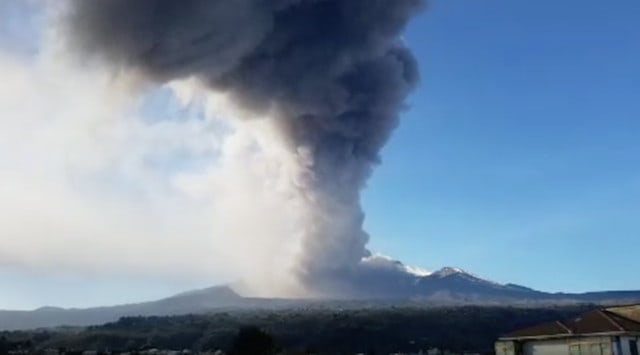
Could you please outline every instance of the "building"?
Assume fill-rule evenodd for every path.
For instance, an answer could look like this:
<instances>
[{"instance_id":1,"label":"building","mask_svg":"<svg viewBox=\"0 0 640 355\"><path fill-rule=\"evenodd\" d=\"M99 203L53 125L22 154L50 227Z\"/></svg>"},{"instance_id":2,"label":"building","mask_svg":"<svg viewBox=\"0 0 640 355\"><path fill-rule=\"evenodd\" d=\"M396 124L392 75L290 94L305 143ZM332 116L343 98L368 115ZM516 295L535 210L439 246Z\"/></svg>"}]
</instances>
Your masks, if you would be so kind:
<instances>
[{"instance_id":1,"label":"building","mask_svg":"<svg viewBox=\"0 0 640 355\"><path fill-rule=\"evenodd\" d=\"M496 355L640 355L640 319L629 316L638 312L628 311L629 307L613 308L593 311L571 320L546 323L513 332L500 338L495 345Z\"/></svg>"}]
</instances>

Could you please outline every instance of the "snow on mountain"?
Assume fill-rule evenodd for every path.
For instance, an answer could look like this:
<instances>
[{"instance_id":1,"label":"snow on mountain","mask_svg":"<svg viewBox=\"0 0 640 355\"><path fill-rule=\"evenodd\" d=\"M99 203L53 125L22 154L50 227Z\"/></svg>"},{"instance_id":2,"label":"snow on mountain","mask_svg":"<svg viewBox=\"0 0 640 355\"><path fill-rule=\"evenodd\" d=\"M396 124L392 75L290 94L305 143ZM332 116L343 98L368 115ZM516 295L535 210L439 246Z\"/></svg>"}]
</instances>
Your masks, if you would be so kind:
<instances>
[{"instance_id":1,"label":"snow on mountain","mask_svg":"<svg viewBox=\"0 0 640 355\"><path fill-rule=\"evenodd\" d=\"M428 276L432 274L433 273L425 269L408 265L404 265L404 267L405 271L416 276L423 277Z\"/></svg>"},{"instance_id":2,"label":"snow on mountain","mask_svg":"<svg viewBox=\"0 0 640 355\"><path fill-rule=\"evenodd\" d=\"M490 284L497 286L508 286L506 285L502 285L498 283L491 280L485 279L475 274L466 271L460 268L454 267L444 267L439 270L431 274L432 277L444 278L448 277L455 276L467 279L467 281L480 282Z\"/></svg>"},{"instance_id":3,"label":"snow on mountain","mask_svg":"<svg viewBox=\"0 0 640 355\"><path fill-rule=\"evenodd\" d=\"M433 276L440 277L445 277L456 274L466 274L471 275L462 269L454 267L444 267L437 271L432 273L431 275Z\"/></svg>"}]
</instances>

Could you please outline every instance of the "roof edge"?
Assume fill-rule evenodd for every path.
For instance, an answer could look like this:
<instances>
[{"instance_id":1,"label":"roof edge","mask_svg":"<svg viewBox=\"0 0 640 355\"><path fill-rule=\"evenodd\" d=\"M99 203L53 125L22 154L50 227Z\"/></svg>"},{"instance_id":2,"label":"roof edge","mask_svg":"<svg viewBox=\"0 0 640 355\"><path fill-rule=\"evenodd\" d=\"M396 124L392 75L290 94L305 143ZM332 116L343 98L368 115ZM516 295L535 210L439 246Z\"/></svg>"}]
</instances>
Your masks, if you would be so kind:
<instances>
[{"instance_id":1,"label":"roof edge","mask_svg":"<svg viewBox=\"0 0 640 355\"><path fill-rule=\"evenodd\" d=\"M610 332L588 333L578 333L549 335L532 336L514 337L500 337L497 341L508 341L531 340L555 339L574 338L579 338L601 336L626 336L624 335L633 336L640 336L640 332L628 331L618 331L616 332Z\"/></svg>"},{"instance_id":2,"label":"roof edge","mask_svg":"<svg viewBox=\"0 0 640 355\"><path fill-rule=\"evenodd\" d=\"M567 326L561 321L557 321L556 323L562 328L570 335L574 334L574 332Z\"/></svg>"},{"instance_id":3,"label":"roof edge","mask_svg":"<svg viewBox=\"0 0 640 355\"><path fill-rule=\"evenodd\" d=\"M621 331L626 331L626 329L611 317L606 310L599 310L599 313L609 322ZM627 317L622 317L625 318Z\"/></svg>"}]
</instances>

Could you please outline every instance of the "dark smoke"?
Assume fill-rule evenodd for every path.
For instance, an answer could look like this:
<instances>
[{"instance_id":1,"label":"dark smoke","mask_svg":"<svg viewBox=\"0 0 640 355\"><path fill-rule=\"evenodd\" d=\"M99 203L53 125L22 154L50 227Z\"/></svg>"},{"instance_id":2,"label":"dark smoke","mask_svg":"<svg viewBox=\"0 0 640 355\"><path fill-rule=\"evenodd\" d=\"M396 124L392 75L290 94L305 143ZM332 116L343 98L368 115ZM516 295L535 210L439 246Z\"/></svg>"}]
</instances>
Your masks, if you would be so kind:
<instances>
[{"instance_id":1,"label":"dark smoke","mask_svg":"<svg viewBox=\"0 0 640 355\"><path fill-rule=\"evenodd\" d=\"M396 126L406 98L419 79L416 61L401 39L401 34L408 22L424 5L424 0L70 0L69 33L72 45L82 54L105 61L116 68L136 71L157 82L196 76L214 91L228 93L239 106L255 112L269 112L291 152L309 155L305 167L308 177L297 189L312 205L310 216L311 223L305 232L304 251L298 272L303 283L319 292L336 292L361 274L361 260L369 254L366 248L368 237L361 227L364 217L360 204L360 192L379 159L379 152Z\"/></svg>"}]
</instances>

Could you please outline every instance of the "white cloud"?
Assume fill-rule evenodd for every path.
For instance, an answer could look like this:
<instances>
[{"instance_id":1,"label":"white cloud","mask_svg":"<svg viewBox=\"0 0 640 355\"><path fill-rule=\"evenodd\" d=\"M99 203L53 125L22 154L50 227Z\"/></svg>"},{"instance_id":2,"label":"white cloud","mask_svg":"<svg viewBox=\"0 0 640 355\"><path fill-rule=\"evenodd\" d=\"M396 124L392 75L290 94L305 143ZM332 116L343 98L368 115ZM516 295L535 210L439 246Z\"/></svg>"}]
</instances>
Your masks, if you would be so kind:
<instances>
[{"instance_id":1,"label":"white cloud","mask_svg":"<svg viewBox=\"0 0 640 355\"><path fill-rule=\"evenodd\" d=\"M285 279L298 244L290 230L295 222L295 205L277 188L287 167L279 163L287 159L264 159L265 155L285 154L281 150L260 145L260 140L252 126L259 126L261 122L249 122L239 129L188 110L178 119L143 119L131 85L98 70L78 67L60 59L59 50L44 47L37 58L27 58L0 51L0 142L0 269L5 268L89 275L133 275L170 278L211 279L211 283L242 278L255 287L270 285L272 295L279 292L272 287ZM182 102L198 106L190 91L191 83L174 84ZM272 210L278 210L280 218L273 218Z\"/></svg>"}]
</instances>

